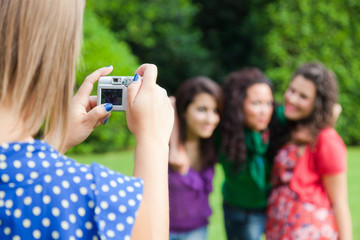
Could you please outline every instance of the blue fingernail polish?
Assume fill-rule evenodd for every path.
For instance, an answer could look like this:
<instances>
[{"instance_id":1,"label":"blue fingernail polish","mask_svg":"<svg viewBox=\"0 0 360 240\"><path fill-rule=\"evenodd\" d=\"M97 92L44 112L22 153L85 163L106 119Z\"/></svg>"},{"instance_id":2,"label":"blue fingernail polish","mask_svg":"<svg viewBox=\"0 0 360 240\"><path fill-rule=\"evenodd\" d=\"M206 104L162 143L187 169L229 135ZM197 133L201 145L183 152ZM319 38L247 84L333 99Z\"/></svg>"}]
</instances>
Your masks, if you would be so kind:
<instances>
[{"instance_id":1,"label":"blue fingernail polish","mask_svg":"<svg viewBox=\"0 0 360 240\"><path fill-rule=\"evenodd\" d=\"M106 118L103 125L105 125L107 123L108 119L109 118Z\"/></svg>"},{"instance_id":2,"label":"blue fingernail polish","mask_svg":"<svg viewBox=\"0 0 360 240\"><path fill-rule=\"evenodd\" d=\"M139 75L137 74L136 73L133 79L133 81L137 81L139 79Z\"/></svg>"},{"instance_id":3,"label":"blue fingernail polish","mask_svg":"<svg viewBox=\"0 0 360 240\"><path fill-rule=\"evenodd\" d=\"M112 110L113 109L113 105L114 104L108 103L104 105L106 111L108 112Z\"/></svg>"},{"instance_id":4,"label":"blue fingernail polish","mask_svg":"<svg viewBox=\"0 0 360 240\"><path fill-rule=\"evenodd\" d=\"M109 66L106 67L108 68L112 66L113 65L109 65Z\"/></svg>"}]
</instances>

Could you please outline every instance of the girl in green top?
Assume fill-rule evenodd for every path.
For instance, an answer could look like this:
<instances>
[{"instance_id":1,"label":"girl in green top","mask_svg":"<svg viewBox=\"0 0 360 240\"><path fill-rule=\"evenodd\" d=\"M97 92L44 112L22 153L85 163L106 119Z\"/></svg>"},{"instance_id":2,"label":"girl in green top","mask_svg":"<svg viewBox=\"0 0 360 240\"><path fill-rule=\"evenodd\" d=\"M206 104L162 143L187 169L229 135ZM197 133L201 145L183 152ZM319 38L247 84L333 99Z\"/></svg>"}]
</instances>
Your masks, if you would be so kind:
<instances>
[{"instance_id":1,"label":"girl in green top","mask_svg":"<svg viewBox=\"0 0 360 240\"><path fill-rule=\"evenodd\" d=\"M222 187L225 224L227 236L229 240L238 239L255 240L259 240L265 229L266 216L265 212L269 182L267 179L269 172L269 164L265 156L268 146L269 134L268 127L273 111L273 102L272 85L260 70L256 68L245 68L227 75L223 89L225 100L224 112L221 118L220 129L220 133L217 140L219 148L219 160L223 167L225 175L225 180Z\"/></svg>"}]
</instances>

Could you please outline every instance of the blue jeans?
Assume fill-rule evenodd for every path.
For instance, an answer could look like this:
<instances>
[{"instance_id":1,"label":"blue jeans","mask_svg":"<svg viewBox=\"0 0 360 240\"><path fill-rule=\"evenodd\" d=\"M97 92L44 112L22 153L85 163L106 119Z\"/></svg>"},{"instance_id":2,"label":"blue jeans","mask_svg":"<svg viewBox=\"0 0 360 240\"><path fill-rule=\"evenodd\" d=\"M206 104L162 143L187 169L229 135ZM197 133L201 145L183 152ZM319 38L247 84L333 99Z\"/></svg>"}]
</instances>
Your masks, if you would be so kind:
<instances>
[{"instance_id":1,"label":"blue jeans","mask_svg":"<svg viewBox=\"0 0 360 240\"><path fill-rule=\"evenodd\" d=\"M266 212L265 208L257 210L248 210L235 207L228 204L224 202L223 206L225 222L225 226L228 240L259 240L264 232L265 231L266 217Z\"/></svg>"},{"instance_id":2,"label":"blue jeans","mask_svg":"<svg viewBox=\"0 0 360 240\"><path fill-rule=\"evenodd\" d=\"M170 233L170 240L206 240L207 236L207 226L204 226L188 232L180 233Z\"/></svg>"}]
</instances>

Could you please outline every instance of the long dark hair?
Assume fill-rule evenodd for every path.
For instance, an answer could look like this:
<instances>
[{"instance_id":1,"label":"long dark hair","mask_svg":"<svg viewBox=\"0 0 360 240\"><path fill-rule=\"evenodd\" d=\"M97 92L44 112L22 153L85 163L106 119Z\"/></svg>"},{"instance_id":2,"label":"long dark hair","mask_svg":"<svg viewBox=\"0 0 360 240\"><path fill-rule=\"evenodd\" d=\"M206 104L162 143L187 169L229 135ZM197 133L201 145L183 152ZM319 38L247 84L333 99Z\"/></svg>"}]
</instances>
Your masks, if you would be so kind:
<instances>
[{"instance_id":1,"label":"long dark hair","mask_svg":"<svg viewBox=\"0 0 360 240\"><path fill-rule=\"evenodd\" d=\"M185 144L186 138L187 127L185 117L185 113L188 107L193 101L196 96L201 93L207 93L214 97L217 105L217 109L220 117L223 110L223 95L221 87L211 79L203 76L199 76L187 80L180 85L177 90L175 94L176 102L176 110L179 121L179 144ZM200 155L202 164L202 168L209 166L214 163L215 152L214 148L214 144L213 135L209 138L205 139L200 139Z\"/></svg>"},{"instance_id":2,"label":"long dark hair","mask_svg":"<svg viewBox=\"0 0 360 240\"><path fill-rule=\"evenodd\" d=\"M236 166L244 166L246 158L246 150L244 129L245 123L245 119L243 105L244 101L247 96L247 89L255 84L262 83L267 84L272 91L272 84L258 68L252 67L247 67L231 73L226 77L224 86L223 87L225 105L224 106L224 112L221 117L220 128L222 139L221 149L225 152L228 157L229 161L234 161Z\"/></svg>"},{"instance_id":3,"label":"long dark hair","mask_svg":"<svg viewBox=\"0 0 360 240\"><path fill-rule=\"evenodd\" d=\"M301 76L310 81L313 82L316 88L316 92L314 108L311 114L307 118L296 121L289 121L288 127L284 128L275 118L270 127L271 136L270 140L269 155L270 159L274 158L278 150L287 142L291 140L291 136L298 126L308 127L312 135L312 143L314 143L319 132L326 127L334 125L333 112L333 107L337 102L338 94L338 90L336 76L332 71L327 69L324 65L318 62L313 63L306 63L300 66L293 76L292 81L296 76Z\"/></svg>"}]
</instances>

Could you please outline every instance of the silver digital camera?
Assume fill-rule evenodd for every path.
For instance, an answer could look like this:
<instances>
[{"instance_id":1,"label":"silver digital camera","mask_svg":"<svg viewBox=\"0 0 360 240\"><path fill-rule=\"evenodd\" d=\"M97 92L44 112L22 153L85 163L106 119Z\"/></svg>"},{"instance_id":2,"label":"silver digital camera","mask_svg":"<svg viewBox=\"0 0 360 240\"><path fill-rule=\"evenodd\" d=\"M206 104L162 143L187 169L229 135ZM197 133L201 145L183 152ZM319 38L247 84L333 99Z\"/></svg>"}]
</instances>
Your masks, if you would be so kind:
<instances>
[{"instance_id":1,"label":"silver digital camera","mask_svg":"<svg viewBox=\"0 0 360 240\"><path fill-rule=\"evenodd\" d=\"M127 95L127 89L133 80L134 77L130 76L105 76L99 78L97 90L97 106L106 103L113 103L113 111L126 111Z\"/></svg>"}]
</instances>

